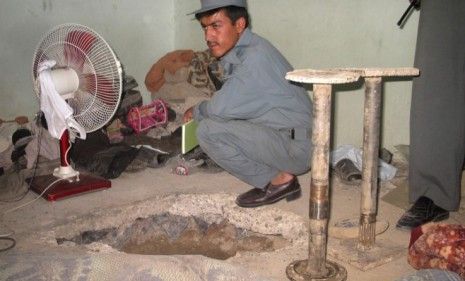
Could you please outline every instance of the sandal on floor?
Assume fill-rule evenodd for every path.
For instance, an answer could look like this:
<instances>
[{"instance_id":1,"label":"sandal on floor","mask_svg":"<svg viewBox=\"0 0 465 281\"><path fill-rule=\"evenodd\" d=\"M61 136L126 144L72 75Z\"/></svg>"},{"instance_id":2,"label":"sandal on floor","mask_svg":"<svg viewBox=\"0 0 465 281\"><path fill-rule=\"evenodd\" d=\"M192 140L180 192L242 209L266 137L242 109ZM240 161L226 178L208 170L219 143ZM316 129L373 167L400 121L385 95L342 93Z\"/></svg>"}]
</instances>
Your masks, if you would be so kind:
<instances>
[{"instance_id":1,"label":"sandal on floor","mask_svg":"<svg viewBox=\"0 0 465 281\"><path fill-rule=\"evenodd\" d=\"M350 184L355 184L359 182L362 178L361 172L360 171L350 159L345 158L337 162L334 168L336 175L344 182Z\"/></svg>"}]
</instances>

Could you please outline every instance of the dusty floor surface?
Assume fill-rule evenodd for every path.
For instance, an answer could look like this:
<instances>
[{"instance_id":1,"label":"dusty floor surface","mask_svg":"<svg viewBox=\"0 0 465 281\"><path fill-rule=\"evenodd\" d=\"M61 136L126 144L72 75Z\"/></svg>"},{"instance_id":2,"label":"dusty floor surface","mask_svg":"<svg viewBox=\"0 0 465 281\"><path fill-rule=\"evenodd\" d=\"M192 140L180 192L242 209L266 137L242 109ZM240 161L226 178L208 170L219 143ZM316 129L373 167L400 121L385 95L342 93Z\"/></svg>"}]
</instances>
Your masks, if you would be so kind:
<instances>
[{"instance_id":1,"label":"dusty floor surface","mask_svg":"<svg viewBox=\"0 0 465 281\"><path fill-rule=\"evenodd\" d=\"M214 174L197 173L187 176L173 175L167 167L155 169L148 169L135 173L124 173L117 179L112 181L112 189L90 193L54 202L41 199L32 204L6 215L2 221L0 230L14 229L17 248L32 249L39 247L41 251L48 248L47 244L28 244L31 235L41 235L49 230L65 231L66 225L94 219L91 223L95 227L100 226L94 214L103 213L107 210L132 210L140 216L144 207L153 206L161 212L166 204L165 196L177 197L186 195L199 196L213 201L217 198L220 205L224 197L227 206L218 206L229 218L239 224L245 221L249 221L260 214L273 214L276 224L266 222L254 230L266 232L274 229L286 232L283 236L295 240L288 245L271 252L240 252L224 261L245 268L271 280L287 280L284 269L294 260L306 259L308 255L306 243L308 233L297 233L300 226L279 225L279 220L292 217L296 224L300 223L305 229L308 216L308 205L310 178L310 173L298 177L303 189L303 197L291 202L282 201L270 206L253 209L242 210L233 203L235 196L248 190L250 187L225 172ZM341 239L330 236L328 240L328 257L344 266L348 272L348 280L369 281L395 280L415 271L406 262L406 250L409 239L409 233L400 231L395 228L396 221L403 212L402 204L390 204L381 199L379 203L378 220L389 222L389 228L383 233L377 236L377 243L383 256L390 250L395 250L390 257L382 257L369 261L373 268L362 270L356 266L357 262L346 262L358 255L350 246L353 240ZM344 184L333 177L331 191L331 217L329 226L343 219L358 219L359 213L360 190L358 186ZM406 198L393 197L392 192L397 190L398 186L405 186L406 175L405 166L401 166L394 181L381 183L380 197L391 194L390 200L406 201ZM0 212L3 212L35 198L36 194L30 192L21 202L11 203L0 203ZM199 202L200 211L195 209L195 203L192 207L179 206L177 210L178 214L189 212L211 212ZM463 222L463 206L461 212L452 214L449 221L453 223ZM105 215L117 217L119 211L111 211ZM236 216L234 212L241 214Z\"/></svg>"}]
</instances>

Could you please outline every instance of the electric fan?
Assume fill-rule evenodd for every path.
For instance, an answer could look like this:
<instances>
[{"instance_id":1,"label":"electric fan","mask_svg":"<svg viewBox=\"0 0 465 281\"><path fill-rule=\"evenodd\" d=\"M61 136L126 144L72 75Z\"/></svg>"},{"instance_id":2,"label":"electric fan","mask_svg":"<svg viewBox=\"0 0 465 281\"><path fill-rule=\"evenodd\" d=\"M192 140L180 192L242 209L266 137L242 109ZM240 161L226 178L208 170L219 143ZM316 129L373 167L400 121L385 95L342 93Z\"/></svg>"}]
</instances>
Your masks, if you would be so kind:
<instances>
[{"instance_id":1,"label":"electric fan","mask_svg":"<svg viewBox=\"0 0 465 281\"><path fill-rule=\"evenodd\" d=\"M54 170L53 175L38 176L31 180L31 189L44 196L48 200L54 200L71 195L111 187L111 181L76 171L70 166L68 151L76 137L86 139L86 134L100 129L112 118L118 107L122 90L122 70L121 65L114 52L101 36L86 26L75 24L63 24L52 29L44 36L38 45L34 55L32 70L34 90L39 100L40 107L45 116L50 134L54 137L60 139L60 166ZM65 179L50 187L57 179Z\"/></svg>"}]
</instances>

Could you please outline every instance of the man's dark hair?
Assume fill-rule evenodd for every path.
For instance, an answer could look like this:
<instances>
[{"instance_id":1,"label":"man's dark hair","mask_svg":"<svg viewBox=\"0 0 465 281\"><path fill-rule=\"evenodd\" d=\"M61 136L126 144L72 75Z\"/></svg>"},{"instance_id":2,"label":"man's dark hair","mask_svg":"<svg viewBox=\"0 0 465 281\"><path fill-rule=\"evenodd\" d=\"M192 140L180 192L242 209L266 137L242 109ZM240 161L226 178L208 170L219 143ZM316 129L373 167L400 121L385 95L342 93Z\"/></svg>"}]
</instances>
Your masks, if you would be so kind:
<instances>
[{"instance_id":1,"label":"man's dark hair","mask_svg":"<svg viewBox=\"0 0 465 281\"><path fill-rule=\"evenodd\" d=\"M196 19L200 21L201 18L205 16L210 16L214 14L223 9L224 10L227 17L231 20L232 24L236 24L235 23L238 19L242 17L245 19L246 25L245 27L248 27L249 25L250 18L247 10L245 7L231 6L225 6L227 7L223 7L211 10L201 13L199 13L195 15Z\"/></svg>"}]
</instances>

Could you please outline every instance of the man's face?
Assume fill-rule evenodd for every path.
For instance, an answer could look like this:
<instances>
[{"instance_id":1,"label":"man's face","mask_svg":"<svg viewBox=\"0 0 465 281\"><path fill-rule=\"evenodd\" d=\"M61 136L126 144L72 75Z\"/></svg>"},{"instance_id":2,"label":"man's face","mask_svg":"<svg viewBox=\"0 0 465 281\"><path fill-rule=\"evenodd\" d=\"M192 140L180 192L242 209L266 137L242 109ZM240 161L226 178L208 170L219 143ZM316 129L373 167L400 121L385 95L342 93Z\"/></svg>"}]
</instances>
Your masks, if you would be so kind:
<instances>
[{"instance_id":1,"label":"man's face","mask_svg":"<svg viewBox=\"0 0 465 281\"><path fill-rule=\"evenodd\" d=\"M233 48L239 39L241 34L245 28L245 22L244 18L239 18L234 25L228 17L227 17L224 10L219 10L218 12L210 16L205 16L200 19L201 26L204 30L205 39L208 47L215 58L220 58Z\"/></svg>"}]
</instances>

